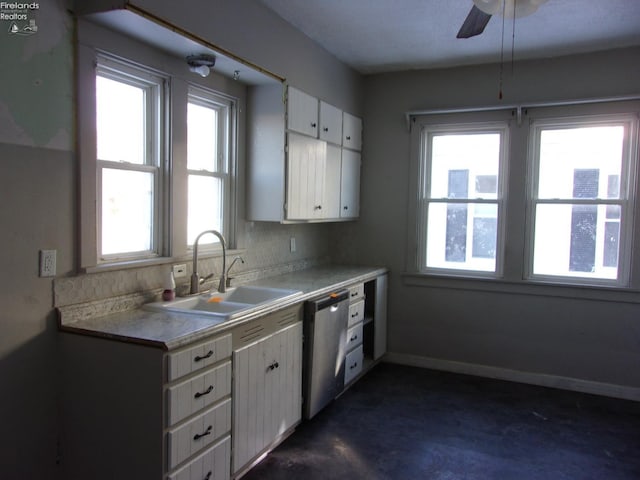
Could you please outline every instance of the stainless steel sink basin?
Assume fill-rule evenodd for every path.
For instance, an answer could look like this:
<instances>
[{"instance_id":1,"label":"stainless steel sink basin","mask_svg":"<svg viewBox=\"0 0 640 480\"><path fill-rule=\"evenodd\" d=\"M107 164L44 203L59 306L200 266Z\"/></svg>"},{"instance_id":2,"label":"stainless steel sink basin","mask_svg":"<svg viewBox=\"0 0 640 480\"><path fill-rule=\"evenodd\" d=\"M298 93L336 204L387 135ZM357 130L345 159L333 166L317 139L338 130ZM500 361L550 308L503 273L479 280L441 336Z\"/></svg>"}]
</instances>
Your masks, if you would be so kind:
<instances>
[{"instance_id":1,"label":"stainless steel sink basin","mask_svg":"<svg viewBox=\"0 0 640 480\"><path fill-rule=\"evenodd\" d=\"M168 302L155 302L144 305L145 309L157 311L166 311L211 316L223 321L255 309L263 308L273 303L300 295L301 291L268 287L240 286L223 293L207 293L178 299Z\"/></svg>"}]
</instances>

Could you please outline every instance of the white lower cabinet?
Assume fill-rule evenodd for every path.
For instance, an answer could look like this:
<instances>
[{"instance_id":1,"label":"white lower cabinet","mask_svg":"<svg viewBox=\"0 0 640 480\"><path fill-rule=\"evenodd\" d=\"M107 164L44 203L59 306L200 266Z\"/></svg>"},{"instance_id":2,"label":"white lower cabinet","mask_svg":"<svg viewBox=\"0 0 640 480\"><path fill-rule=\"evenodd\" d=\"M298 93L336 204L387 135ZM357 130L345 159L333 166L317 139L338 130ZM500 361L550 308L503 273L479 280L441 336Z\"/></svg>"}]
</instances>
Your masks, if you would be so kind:
<instances>
[{"instance_id":1,"label":"white lower cabinet","mask_svg":"<svg viewBox=\"0 0 640 480\"><path fill-rule=\"evenodd\" d=\"M230 437L226 436L206 451L199 455L186 465L180 468L168 476L168 480L228 480L230 477L229 467L231 451L231 444Z\"/></svg>"},{"instance_id":2,"label":"white lower cabinet","mask_svg":"<svg viewBox=\"0 0 640 480\"><path fill-rule=\"evenodd\" d=\"M233 401L234 421L232 437L233 441L233 463L232 472L237 475L250 467L254 461L284 438L301 420L302 336L301 307L295 307L293 311L287 310L273 314L250 324L234 333L234 343L233 362L234 366ZM288 321L292 324L284 326Z\"/></svg>"}]
</instances>

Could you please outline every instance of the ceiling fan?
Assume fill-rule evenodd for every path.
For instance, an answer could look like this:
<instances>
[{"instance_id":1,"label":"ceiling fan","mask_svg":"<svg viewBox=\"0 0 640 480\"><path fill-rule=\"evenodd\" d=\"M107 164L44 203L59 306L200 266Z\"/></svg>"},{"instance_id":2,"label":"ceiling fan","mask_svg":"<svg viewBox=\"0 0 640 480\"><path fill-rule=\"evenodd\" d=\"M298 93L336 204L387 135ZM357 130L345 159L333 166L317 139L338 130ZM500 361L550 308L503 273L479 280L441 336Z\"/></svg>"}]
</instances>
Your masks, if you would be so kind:
<instances>
[{"instance_id":1,"label":"ceiling fan","mask_svg":"<svg viewBox=\"0 0 640 480\"><path fill-rule=\"evenodd\" d=\"M469 38L481 34L484 30L492 15L500 14L507 18L513 18L522 17L533 14L540 6L548 0L473 0L474 5L472 7L457 35L457 38Z\"/></svg>"}]
</instances>

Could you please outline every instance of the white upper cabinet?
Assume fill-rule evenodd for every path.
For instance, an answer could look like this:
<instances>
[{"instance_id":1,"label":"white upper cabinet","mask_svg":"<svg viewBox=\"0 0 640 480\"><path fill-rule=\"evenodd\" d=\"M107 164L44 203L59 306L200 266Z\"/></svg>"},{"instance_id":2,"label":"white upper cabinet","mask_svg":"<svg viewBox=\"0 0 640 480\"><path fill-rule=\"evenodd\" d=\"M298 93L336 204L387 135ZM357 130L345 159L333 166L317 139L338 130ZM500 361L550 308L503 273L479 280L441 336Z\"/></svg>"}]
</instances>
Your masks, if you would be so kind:
<instances>
[{"instance_id":1,"label":"white upper cabinet","mask_svg":"<svg viewBox=\"0 0 640 480\"><path fill-rule=\"evenodd\" d=\"M290 86L288 88L287 111L287 129L293 131L317 138L318 134L318 100L314 97L294 88Z\"/></svg>"},{"instance_id":2,"label":"white upper cabinet","mask_svg":"<svg viewBox=\"0 0 640 480\"><path fill-rule=\"evenodd\" d=\"M253 86L248 89L247 148L247 219L258 221L275 221L285 223L355 220L359 214L360 156L362 121L357 117L345 113L340 109L290 86L285 86L287 94L283 95L282 89L271 86ZM345 130L348 126L348 133L345 141Z\"/></svg>"},{"instance_id":3,"label":"white upper cabinet","mask_svg":"<svg viewBox=\"0 0 640 480\"><path fill-rule=\"evenodd\" d=\"M343 114L343 134L342 143L343 147L359 151L361 150L362 138L362 121L360 118L345 112Z\"/></svg>"},{"instance_id":4,"label":"white upper cabinet","mask_svg":"<svg viewBox=\"0 0 640 480\"><path fill-rule=\"evenodd\" d=\"M343 111L325 102L320 101L320 125L319 138L327 142L341 146L342 136Z\"/></svg>"},{"instance_id":5,"label":"white upper cabinet","mask_svg":"<svg viewBox=\"0 0 640 480\"><path fill-rule=\"evenodd\" d=\"M357 218L359 214L360 175L361 161L361 154L358 152L344 149L342 150L341 173L341 178L340 197L341 199L340 212L340 218Z\"/></svg>"},{"instance_id":6,"label":"white upper cabinet","mask_svg":"<svg viewBox=\"0 0 640 480\"><path fill-rule=\"evenodd\" d=\"M289 132L287 176L287 199L286 216L287 220L300 220L319 219L323 218L326 162L326 142Z\"/></svg>"}]
</instances>

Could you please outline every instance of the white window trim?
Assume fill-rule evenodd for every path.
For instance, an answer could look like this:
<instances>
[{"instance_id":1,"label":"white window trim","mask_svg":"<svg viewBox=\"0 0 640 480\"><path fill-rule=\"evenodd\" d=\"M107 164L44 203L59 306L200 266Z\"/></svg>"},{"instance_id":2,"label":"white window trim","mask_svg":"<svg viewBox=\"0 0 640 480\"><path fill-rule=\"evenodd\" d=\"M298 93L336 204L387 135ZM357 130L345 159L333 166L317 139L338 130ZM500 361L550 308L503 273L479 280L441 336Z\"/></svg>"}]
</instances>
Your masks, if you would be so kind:
<instances>
[{"instance_id":1,"label":"white window trim","mask_svg":"<svg viewBox=\"0 0 640 480\"><path fill-rule=\"evenodd\" d=\"M407 255L403 283L413 286L425 286L517 294L532 294L545 296L593 299L608 301L639 303L636 292L640 292L640 255L633 255L633 251L640 251L640 236L634 234L640 222L640 205L637 205L640 191L638 170L640 166L638 139L640 134L637 120L640 116L640 96L628 96L597 99L533 103L529 105L510 105L480 108L411 111L406 113L407 125L411 135L410 150ZM631 155L637 162L630 172L629 184L635 186L634 199L628 202L634 207L632 218L626 226L631 232L627 248L630 258L627 262L628 281L625 285L599 284L592 282L583 283L575 282L573 278L551 279L529 278L528 258L532 258L528 249L530 244L527 218L531 209L528 200L532 167L529 161L531 144L526 133L531 118L594 117L598 115L612 115L619 119L627 115L635 120L635 140L629 146ZM479 120L503 119L506 115L512 118L511 144L509 150L511 159L506 168L504 182L511 193L505 203L504 228L505 240L503 278L478 276L474 271L467 275L445 272L428 272L420 271L418 262L420 225L419 192L421 141L421 126L427 124L459 123L461 115L475 115Z\"/></svg>"},{"instance_id":2,"label":"white window trim","mask_svg":"<svg viewBox=\"0 0 640 480\"><path fill-rule=\"evenodd\" d=\"M167 95L169 80L167 76L116 58L106 53L97 53L95 74L145 89L151 98L147 105L146 117L152 121L146 121L145 147L147 163L141 164L103 160L96 158L96 229L97 263L102 264L159 257L166 255L166 233L163 228L166 216L163 200L166 194L165 175L170 169L168 156L166 152L167 119L166 114ZM102 254L102 171L107 168L152 173L154 178L154 192L152 221L153 229L150 251L126 252L114 254Z\"/></svg>"},{"instance_id":3,"label":"white window trim","mask_svg":"<svg viewBox=\"0 0 640 480\"><path fill-rule=\"evenodd\" d=\"M525 279L534 282L613 287L629 288L632 264L633 228L634 222L633 215L636 193L637 163L638 119L637 115L623 113L612 115L601 115L595 114L572 117L562 117L552 116L545 112L538 113L532 112L530 123L528 172L529 178L527 194L527 210L525 258ZM534 273L535 221L536 205L549 204L566 205L570 204L593 205L619 205L621 209L620 223L621 227L618 248L618 274L616 279L597 278L584 275L547 275ZM539 185L540 137L542 129L621 125L625 125L625 135L620 176L621 176L619 199L612 200L600 198L596 199L538 199L537 194Z\"/></svg>"},{"instance_id":4,"label":"white window trim","mask_svg":"<svg viewBox=\"0 0 640 480\"><path fill-rule=\"evenodd\" d=\"M238 202L245 186L238 177L240 114L244 107L244 84L231 82L213 72L209 77L201 79L186 69L184 59L169 56L157 49L99 26L83 19L78 19L77 70L78 192L79 196L78 215L79 243L77 266L80 272L99 272L188 261L192 258L186 242L186 102L188 87L191 84L211 90L233 102L234 107L230 127L230 155L229 170L230 178L228 222L227 254L243 253L244 239L236 231L239 227L244 229L244 222L237 218ZM162 184L165 194L159 208L164 211L164 222L160 229L163 236L163 248L160 256L145 258L131 258L109 263L98 262L97 190L95 75L96 58L101 52L115 59L122 59L135 66L143 66L152 72L167 76L165 97L168 116L166 128L171 128L162 147L170 161L164 162ZM222 250L201 251L202 258L219 256Z\"/></svg>"},{"instance_id":5,"label":"white window trim","mask_svg":"<svg viewBox=\"0 0 640 480\"><path fill-rule=\"evenodd\" d=\"M237 108L235 99L220 92L217 92L199 85L189 84L188 88L187 103L192 102L207 107L212 107L224 112L224 121L218 122L218 139L224 139L223 150L217 160L216 172L204 172L187 169L186 175L202 175L221 179L223 183L223 214L221 231L228 245L235 245L235 229L232 219L236 217L235 190L235 173L237 169L237 160L234 147L235 143L237 123ZM217 242L213 244L204 244L198 251L203 253L222 251L220 244ZM188 253L193 251L193 244L187 244Z\"/></svg>"},{"instance_id":6,"label":"white window trim","mask_svg":"<svg viewBox=\"0 0 640 480\"><path fill-rule=\"evenodd\" d=\"M417 237L413 270L425 274L482 278L499 278L503 277L504 256L506 183L508 164L509 128L509 121L504 113L494 113L489 116L498 118L474 121L475 114L465 116L466 121L458 123L449 122L452 118L445 119L439 118L421 118L413 128L418 137L415 141L419 142L418 177L417 197L418 201L416 229ZM430 184L431 157L426 151L430 136L434 134L451 133L484 133L486 132L499 133L501 137L499 166L496 199L479 199L470 197L458 200L429 198ZM497 205L497 227L495 271L488 271L435 267L427 267L426 257L428 214L429 203L442 203L451 204L456 203L493 204Z\"/></svg>"}]
</instances>

